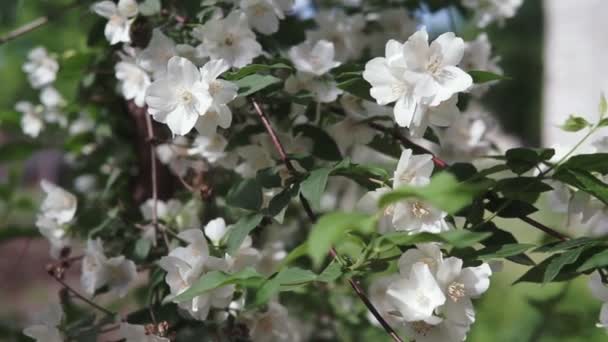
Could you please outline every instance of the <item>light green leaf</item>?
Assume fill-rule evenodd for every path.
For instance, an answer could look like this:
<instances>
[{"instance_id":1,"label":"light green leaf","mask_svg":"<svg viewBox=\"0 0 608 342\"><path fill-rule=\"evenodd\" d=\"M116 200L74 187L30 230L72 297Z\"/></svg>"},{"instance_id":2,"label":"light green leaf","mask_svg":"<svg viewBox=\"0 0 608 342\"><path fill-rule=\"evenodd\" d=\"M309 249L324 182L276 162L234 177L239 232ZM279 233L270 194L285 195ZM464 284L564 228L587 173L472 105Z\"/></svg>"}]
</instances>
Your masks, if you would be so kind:
<instances>
[{"instance_id":1,"label":"light green leaf","mask_svg":"<svg viewBox=\"0 0 608 342\"><path fill-rule=\"evenodd\" d=\"M608 266L608 249L594 255L584 262L577 270L577 272L585 272L593 269L600 268Z\"/></svg>"},{"instance_id":2,"label":"light green leaf","mask_svg":"<svg viewBox=\"0 0 608 342\"><path fill-rule=\"evenodd\" d=\"M301 182L300 186L300 190L303 196L310 201L311 204L314 209L319 210L320 206L321 198L325 190L331 170L330 168L321 168L315 170L311 172L305 180Z\"/></svg>"},{"instance_id":3,"label":"light green leaf","mask_svg":"<svg viewBox=\"0 0 608 342\"><path fill-rule=\"evenodd\" d=\"M249 75L257 73L261 71L266 71L274 69L292 69L292 67L286 64L282 63L276 63L271 65L259 64L251 64L244 67L234 72L225 73L223 76L226 80L234 81L239 80Z\"/></svg>"},{"instance_id":4,"label":"light green leaf","mask_svg":"<svg viewBox=\"0 0 608 342\"><path fill-rule=\"evenodd\" d=\"M463 248L472 246L492 236L492 233L486 232L473 232L466 230L455 230L437 234L428 233L410 234L403 232L398 232L386 234L379 237L377 242L378 244L382 241L389 241L398 246L408 246L421 243L436 242L442 242L457 248Z\"/></svg>"},{"instance_id":5,"label":"light green leaf","mask_svg":"<svg viewBox=\"0 0 608 342\"><path fill-rule=\"evenodd\" d=\"M264 217L262 214L254 214L252 215L243 217L232 226L228 234L227 241L227 253L231 255L238 250L242 243L250 232L258 226Z\"/></svg>"},{"instance_id":6,"label":"light green leaf","mask_svg":"<svg viewBox=\"0 0 608 342\"><path fill-rule=\"evenodd\" d=\"M600 118L604 118L604 117L608 112L608 102L606 98L604 93L602 93L600 97L599 110ZM607 125L608 123L608 122L606 123Z\"/></svg>"},{"instance_id":7,"label":"light green leaf","mask_svg":"<svg viewBox=\"0 0 608 342\"><path fill-rule=\"evenodd\" d=\"M476 252L477 258L481 260L500 259L518 255L527 251L536 246L532 244L522 244L515 243L511 244L490 246L484 248Z\"/></svg>"},{"instance_id":8,"label":"light green leaf","mask_svg":"<svg viewBox=\"0 0 608 342\"><path fill-rule=\"evenodd\" d=\"M282 82L279 78L269 75L252 74L244 77L232 83L236 84L239 88L238 95L244 97L251 95L260 91L270 86Z\"/></svg>"},{"instance_id":9,"label":"light green leaf","mask_svg":"<svg viewBox=\"0 0 608 342\"><path fill-rule=\"evenodd\" d=\"M230 274L219 271L213 271L206 273L197 280L190 288L178 295L172 298L170 296L167 300L175 302L184 302L192 299L207 292L225 285L236 284L251 286L261 283L265 278L256 271L251 266L233 274Z\"/></svg>"},{"instance_id":10,"label":"light green leaf","mask_svg":"<svg viewBox=\"0 0 608 342\"><path fill-rule=\"evenodd\" d=\"M327 255L332 245L344 237L345 233L350 230L354 230L367 233L373 231L375 226L375 219L371 216L359 213L351 213L335 212L323 216L319 220L313 227L308 239L308 252L313 261L313 263L316 267L320 266Z\"/></svg>"},{"instance_id":11,"label":"light green leaf","mask_svg":"<svg viewBox=\"0 0 608 342\"><path fill-rule=\"evenodd\" d=\"M493 81L506 80L510 80L510 78L502 75L498 75L498 74L486 71L476 70L471 70L473 71L468 71L468 74L473 78L473 82L476 84L481 84Z\"/></svg>"},{"instance_id":12,"label":"light green leaf","mask_svg":"<svg viewBox=\"0 0 608 342\"><path fill-rule=\"evenodd\" d=\"M587 127L590 127L591 125L585 118L572 115L570 115L568 119L566 121L561 127L561 129L567 132L577 132Z\"/></svg>"},{"instance_id":13,"label":"light green leaf","mask_svg":"<svg viewBox=\"0 0 608 342\"><path fill-rule=\"evenodd\" d=\"M429 185L422 187L403 187L388 193L381 197L379 206L384 208L393 203L414 197L421 199L451 214L454 214L471 203L473 199L491 186L491 182L485 180L480 182L474 183L459 182L454 176L446 172L441 172L433 177Z\"/></svg>"}]
</instances>

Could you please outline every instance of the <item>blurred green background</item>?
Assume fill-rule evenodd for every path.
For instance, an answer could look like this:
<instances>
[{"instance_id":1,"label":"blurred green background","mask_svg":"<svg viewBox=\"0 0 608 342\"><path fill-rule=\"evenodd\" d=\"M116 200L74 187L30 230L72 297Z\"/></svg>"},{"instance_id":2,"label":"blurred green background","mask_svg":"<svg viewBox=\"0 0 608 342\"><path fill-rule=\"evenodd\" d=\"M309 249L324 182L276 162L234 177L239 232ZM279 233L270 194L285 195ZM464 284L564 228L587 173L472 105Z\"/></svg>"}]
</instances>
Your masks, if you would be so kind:
<instances>
[{"instance_id":1,"label":"blurred green background","mask_svg":"<svg viewBox=\"0 0 608 342\"><path fill-rule=\"evenodd\" d=\"M510 285L524 272L524 268L506 261L504 271L493 276L491 289L483 298L477 301L477 321L467 341L477 342L492 341L498 342L507 341L607 341L608 337L603 330L595 327L601 303L591 298L586 283L588 279L579 279L569 284L552 284L543 286L528 284ZM488 95L485 102L503 123L507 132L517 135L528 145L540 145L540 115L541 109L543 20L541 1L526 1L517 17L510 21L501 29L495 28L490 31L491 40L495 45L495 52L502 57L501 67L513 80L499 84ZM36 92L31 90L21 69L21 65L30 49L38 45L45 45L49 51L60 52L71 49L83 49L86 45L87 33L96 19L88 10L75 9L63 14L51 23L23 37L0 46L0 79L2 83L2 94L0 98L0 111L10 110L18 100L37 101ZM40 16L54 11L72 2L53 0L0 0L0 35L5 33ZM10 327L16 318L25 318L27 310L32 310L32 306L19 301L10 302L13 295L3 285L1 299L5 301L0 310L1 326ZM514 232L522 243L538 242L541 236L523 224L514 220L496 222L504 229ZM558 225L565 221L563 217L546 217L542 220ZM7 140L13 133L0 128L0 143ZM9 253L7 243L0 241L0 255L5 256ZM39 292L31 298L35 305L36 298L44 298L44 293ZM28 291L28 283L20 284L20 291ZM10 274L0 274L1 283L6 281ZM0 229L7 229L7 221L0 221ZM23 265L28 268L41 269L42 265ZM33 222L33 216L27 216L20 219ZM0 333L0 341L8 336ZM533 258L543 257L532 254Z\"/></svg>"}]
</instances>

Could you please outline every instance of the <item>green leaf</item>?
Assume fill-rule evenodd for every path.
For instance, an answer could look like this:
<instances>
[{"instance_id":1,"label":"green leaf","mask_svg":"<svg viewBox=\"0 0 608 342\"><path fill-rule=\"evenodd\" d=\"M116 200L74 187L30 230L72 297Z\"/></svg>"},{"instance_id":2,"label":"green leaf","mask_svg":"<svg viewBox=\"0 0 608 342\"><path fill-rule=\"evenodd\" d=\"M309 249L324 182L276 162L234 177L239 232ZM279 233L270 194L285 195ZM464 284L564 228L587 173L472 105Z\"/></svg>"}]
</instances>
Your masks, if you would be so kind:
<instances>
[{"instance_id":1,"label":"green leaf","mask_svg":"<svg viewBox=\"0 0 608 342\"><path fill-rule=\"evenodd\" d=\"M335 166L332 171L331 175L336 176L343 176L351 179L370 190L373 190L377 188L383 183L388 184L390 176L386 170L382 168L366 165L352 163L350 159L346 158Z\"/></svg>"},{"instance_id":2,"label":"green leaf","mask_svg":"<svg viewBox=\"0 0 608 342\"><path fill-rule=\"evenodd\" d=\"M517 174L522 174L530 170L543 161L549 160L555 155L555 150L551 149L537 149L519 148L515 148L507 151L505 155L507 165L511 170Z\"/></svg>"},{"instance_id":3,"label":"green leaf","mask_svg":"<svg viewBox=\"0 0 608 342\"><path fill-rule=\"evenodd\" d=\"M593 126L585 119L585 118L572 115L570 115L568 119L566 121L561 127L561 129L567 132L577 132L587 127Z\"/></svg>"},{"instance_id":4,"label":"green leaf","mask_svg":"<svg viewBox=\"0 0 608 342\"><path fill-rule=\"evenodd\" d=\"M603 251L595 254L585 261L577 270L579 272L585 272L590 270L604 267L608 265L608 249Z\"/></svg>"},{"instance_id":5,"label":"green leaf","mask_svg":"<svg viewBox=\"0 0 608 342\"><path fill-rule=\"evenodd\" d=\"M264 217L262 214L255 214L243 217L232 226L229 231L226 244L227 246L227 253L231 255L236 251L237 251L249 233L259 225Z\"/></svg>"},{"instance_id":6,"label":"green leaf","mask_svg":"<svg viewBox=\"0 0 608 342\"><path fill-rule=\"evenodd\" d=\"M251 286L261 283L265 278L251 267L248 267L234 274L225 273L220 271L214 271L208 272L201 276L190 288L178 295L167 300L175 302L182 302L187 301L214 289L227 285L233 284Z\"/></svg>"},{"instance_id":7,"label":"green leaf","mask_svg":"<svg viewBox=\"0 0 608 342\"><path fill-rule=\"evenodd\" d=\"M262 90L268 87L276 84L282 82L279 78L269 75L252 74L244 77L238 80L233 82L235 84L239 87L238 96L243 97L249 96Z\"/></svg>"},{"instance_id":8,"label":"green leaf","mask_svg":"<svg viewBox=\"0 0 608 342\"><path fill-rule=\"evenodd\" d=\"M319 274L316 280L322 282L332 282L336 280L343 274L342 269L342 267L339 262L338 262L334 260L325 268L321 274Z\"/></svg>"},{"instance_id":9,"label":"green leaf","mask_svg":"<svg viewBox=\"0 0 608 342\"><path fill-rule=\"evenodd\" d=\"M539 210L531 204L523 201L511 199L499 198L495 198L490 201L487 205L487 209L494 213L496 213L498 217L507 218L517 218L527 216Z\"/></svg>"},{"instance_id":10,"label":"green leaf","mask_svg":"<svg viewBox=\"0 0 608 342\"><path fill-rule=\"evenodd\" d=\"M378 238L379 241L385 240L389 241L398 246L408 246L421 243L436 242L440 242L445 243L457 248L464 248L472 246L489 238L493 234L485 232L479 233L466 230L455 230L453 231L445 232L440 234L424 233L415 234L411 235L403 232L399 232L386 234Z\"/></svg>"},{"instance_id":11,"label":"green leaf","mask_svg":"<svg viewBox=\"0 0 608 342\"><path fill-rule=\"evenodd\" d=\"M320 266L333 244L343 238L347 231L354 230L368 233L374 230L375 224L374 218L368 215L357 213L348 213L336 212L322 216L319 220L313 227L309 235L307 244L309 256L313 259L313 263L316 267Z\"/></svg>"},{"instance_id":12,"label":"green leaf","mask_svg":"<svg viewBox=\"0 0 608 342\"><path fill-rule=\"evenodd\" d=\"M297 184L294 184L284 189L276 195L270 200L267 208L265 212L268 216L273 217L279 215L284 208L288 206L292 198L296 196L299 192L299 188Z\"/></svg>"},{"instance_id":13,"label":"green leaf","mask_svg":"<svg viewBox=\"0 0 608 342\"><path fill-rule=\"evenodd\" d=\"M223 76L226 80L233 81L239 80L245 77L250 75L255 74L261 71L269 71L275 69L292 69L292 67L286 64L282 63L276 63L271 65L261 64L251 64L244 67L238 70L239 71L225 73Z\"/></svg>"},{"instance_id":14,"label":"green leaf","mask_svg":"<svg viewBox=\"0 0 608 342\"><path fill-rule=\"evenodd\" d=\"M533 251L535 252L548 253L552 253L564 250L578 247L588 245L595 245L601 242L593 238L586 237L582 237L565 241L552 242L538 248Z\"/></svg>"},{"instance_id":15,"label":"green leaf","mask_svg":"<svg viewBox=\"0 0 608 342\"><path fill-rule=\"evenodd\" d=\"M603 174L608 174L608 153L596 153L592 154L582 154L574 156L570 158L557 169L579 169L584 170L590 172L597 172Z\"/></svg>"},{"instance_id":16,"label":"green leaf","mask_svg":"<svg viewBox=\"0 0 608 342\"><path fill-rule=\"evenodd\" d=\"M143 238L139 238L136 242L134 249L134 258L139 261L143 261L146 260L149 254L152 245L150 240Z\"/></svg>"},{"instance_id":17,"label":"green leaf","mask_svg":"<svg viewBox=\"0 0 608 342\"><path fill-rule=\"evenodd\" d=\"M520 176L520 177L500 179L496 184L494 190L503 194L506 198L524 201L524 202L535 203L541 193L553 190L552 187L544 183L537 177L526 177Z\"/></svg>"},{"instance_id":18,"label":"green leaf","mask_svg":"<svg viewBox=\"0 0 608 342\"><path fill-rule=\"evenodd\" d=\"M343 159L341 153L335 141L327 132L320 128L312 125L305 124L303 125L299 125L293 128L293 132L294 136L301 134L306 137L310 138L313 142L313 155L324 160L335 161Z\"/></svg>"},{"instance_id":19,"label":"green leaf","mask_svg":"<svg viewBox=\"0 0 608 342\"><path fill-rule=\"evenodd\" d=\"M234 207L255 211L259 210L263 202L263 196L262 189L258 182L254 179L245 179L231 188L226 198L227 204Z\"/></svg>"},{"instance_id":20,"label":"green leaf","mask_svg":"<svg viewBox=\"0 0 608 342\"><path fill-rule=\"evenodd\" d=\"M36 143L23 141L17 142L11 142L0 145L0 162L9 162L23 160L27 158L39 149L40 145Z\"/></svg>"},{"instance_id":21,"label":"green leaf","mask_svg":"<svg viewBox=\"0 0 608 342\"><path fill-rule=\"evenodd\" d=\"M471 70L473 71L468 71L468 74L473 78L473 82L476 84L481 84L493 81L506 80L510 80L510 78L505 76L490 72L486 71L476 70Z\"/></svg>"},{"instance_id":22,"label":"green leaf","mask_svg":"<svg viewBox=\"0 0 608 342\"><path fill-rule=\"evenodd\" d=\"M581 254L585 249L584 247L580 247L575 249L569 250L556 256L555 258L550 261L545 271L543 278L543 283L551 282L559 273L566 265L570 265L577 261Z\"/></svg>"},{"instance_id":23,"label":"green leaf","mask_svg":"<svg viewBox=\"0 0 608 342\"><path fill-rule=\"evenodd\" d=\"M1 125L5 128L9 125L18 126L20 123L20 119L21 121L22 114L16 111L9 110L7 111L0 111L0 125Z\"/></svg>"},{"instance_id":24,"label":"green leaf","mask_svg":"<svg viewBox=\"0 0 608 342\"><path fill-rule=\"evenodd\" d=\"M278 292L291 289L295 286L301 286L316 280L317 276L314 272L295 267L293 268L284 268L272 278L263 283L257 292L255 298L254 306L263 305Z\"/></svg>"},{"instance_id":25,"label":"green leaf","mask_svg":"<svg viewBox=\"0 0 608 342\"><path fill-rule=\"evenodd\" d=\"M329 177L331 170L330 168L321 168L311 172L305 180L301 182L300 186L300 190L303 196L310 201L311 204L314 209L319 210L321 202L321 198L325 190Z\"/></svg>"},{"instance_id":26,"label":"green leaf","mask_svg":"<svg viewBox=\"0 0 608 342\"><path fill-rule=\"evenodd\" d=\"M341 82L337 84L337 87L353 95L366 100L374 102L376 100L372 98L370 94L371 85L361 77L354 77L347 80Z\"/></svg>"},{"instance_id":27,"label":"green leaf","mask_svg":"<svg viewBox=\"0 0 608 342\"><path fill-rule=\"evenodd\" d=\"M486 247L476 252L476 257L482 260L496 259L505 258L517 255L523 253L536 246L531 244L522 244L514 243L516 244L497 245Z\"/></svg>"},{"instance_id":28,"label":"green leaf","mask_svg":"<svg viewBox=\"0 0 608 342\"><path fill-rule=\"evenodd\" d=\"M598 127L604 127L608 126L608 118L604 118L600 120L598 124Z\"/></svg>"},{"instance_id":29,"label":"green leaf","mask_svg":"<svg viewBox=\"0 0 608 342\"><path fill-rule=\"evenodd\" d=\"M433 176L429 185L422 187L418 187L406 186L390 192L380 198L379 206L384 208L393 203L414 197L421 199L451 214L454 214L471 203L476 196L482 193L491 186L491 182L485 180L480 182L474 183L459 182L454 176L446 172L442 172Z\"/></svg>"},{"instance_id":30,"label":"green leaf","mask_svg":"<svg viewBox=\"0 0 608 342\"><path fill-rule=\"evenodd\" d=\"M604 183L589 172L584 170L559 168L557 172L553 176L554 179L564 182L592 195L606 204L608 204L608 185Z\"/></svg>"}]
</instances>

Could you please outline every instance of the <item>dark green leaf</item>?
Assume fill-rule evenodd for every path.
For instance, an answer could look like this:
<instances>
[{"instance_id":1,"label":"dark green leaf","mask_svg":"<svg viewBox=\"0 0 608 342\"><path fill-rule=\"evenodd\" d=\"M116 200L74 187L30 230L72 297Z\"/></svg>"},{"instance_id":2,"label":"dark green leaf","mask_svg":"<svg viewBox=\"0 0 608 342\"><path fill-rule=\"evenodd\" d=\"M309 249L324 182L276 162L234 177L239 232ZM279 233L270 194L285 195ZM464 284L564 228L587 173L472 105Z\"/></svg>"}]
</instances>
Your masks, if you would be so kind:
<instances>
[{"instance_id":1,"label":"dark green leaf","mask_svg":"<svg viewBox=\"0 0 608 342\"><path fill-rule=\"evenodd\" d=\"M558 255L549 262L545 271L543 278L543 283L551 282L559 273L566 265L570 265L577 261L583 251L584 251L585 247L580 247L575 249L569 250L563 253Z\"/></svg>"},{"instance_id":2,"label":"dark green leaf","mask_svg":"<svg viewBox=\"0 0 608 342\"><path fill-rule=\"evenodd\" d=\"M507 162L507 166L514 172L518 174L522 174L530 170L543 161L551 159L556 152L552 149L541 149L537 150L525 148L515 148L507 151L505 155Z\"/></svg>"},{"instance_id":3,"label":"dark green leaf","mask_svg":"<svg viewBox=\"0 0 608 342\"><path fill-rule=\"evenodd\" d=\"M321 198L325 190L329 177L331 170L330 168L321 168L311 172L306 179L301 182L300 186L300 190L303 196L308 199L314 209L319 210L321 202Z\"/></svg>"},{"instance_id":4,"label":"dark green leaf","mask_svg":"<svg viewBox=\"0 0 608 342\"><path fill-rule=\"evenodd\" d=\"M147 258L150 251L152 245L150 239L141 238L136 241L136 242L134 250L134 258L139 261L143 261Z\"/></svg>"},{"instance_id":5,"label":"dark green leaf","mask_svg":"<svg viewBox=\"0 0 608 342\"><path fill-rule=\"evenodd\" d=\"M286 64L282 63L276 63L271 65L259 64L251 64L244 67L238 70L239 71L225 73L223 76L226 80L233 81L239 80L245 77L250 75L255 74L261 71L269 71L275 69L292 69L292 67Z\"/></svg>"},{"instance_id":6,"label":"dark green leaf","mask_svg":"<svg viewBox=\"0 0 608 342\"><path fill-rule=\"evenodd\" d=\"M353 95L366 100L374 102L376 101L371 97L370 93L371 85L361 77L354 77L347 80L341 82L337 84L337 87Z\"/></svg>"},{"instance_id":7,"label":"dark green leaf","mask_svg":"<svg viewBox=\"0 0 608 342\"><path fill-rule=\"evenodd\" d=\"M342 274L342 267L339 262L335 261L332 261L323 271L321 274L319 274L316 280L322 282L332 282L338 279Z\"/></svg>"},{"instance_id":8,"label":"dark green leaf","mask_svg":"<svg viewBox=\"0 0 608 342\"><path fill-rule=\"evenodd\" d=\"M36 143L30 142L20 141L16 142L5 143L0 146L0 162L7 162L23 160L29 157L36 151L41 147Z\"/></svg>"},{"instance_id":9,"label":"dark green leaf","mask_svg":"<svg viewBox=\"0 0 608 342\"><path fill-rule=\"evenodd\" d=\"M254 214L252 215L243 217L232 226L228 234L226 243L227 247L227 253L231 255L238 250L242 243L250 232L258 226L261 222L264 216L261 214Z\"/></svg>"},{"instance_id":10,"label":"dark green leaf","mask_svg":"<svg viewBox=\"0 0 608 342\"><path fill-rule=\"evenodd\" d=\"M245 179L231 188L226 198L227 204L234 207L255 211L259 210L263 202L263 198L262 189L258 182L254 179Z\"/></svg>"},{"instance_id":11,"label":"dark green leaf","mask_svg":"<svg viewBox=\"0 0 608 342\"><path fill-rule=\"evenodd\" d=\"M603 174L608 174L608 153L595 153L593 154L582 154L574 156L568 159L565 163L561 165L558 169L577 169L584 170L590 172L597 172Z\"/></svg>"},{"instance_id":12,"label":"dark green leaf","mask_svg":"<svg viewBox=\"0 0 608 342\"><path fill-rule=\"evenodd\" d=\"M351 179L371 190L376 189L382 183L388 184L390 176L385 169L380 168L367 165L356 164L351 162L347 157L346 159L336 165L333 169L331 175L338 176L343 176Z\"/></svg>"},{"instance_id":13,"label":"dark green leaf","mask_svg":"<svg viewBox=\"0 0 608 342\"><path fill-rule=\"evenodd\" d=\"M595 245L601 242L596 239L585 237L578 238L569 240L561 242L552 242L538 248L534 250L534 252L551 253L582 246L591 245Z\"/></svg>"},{"instance_id":14,"label":"dark green leaf","mask_svg":"<svg viewBox=\"0 0 608 342\"><path fill-rule=\"evenodd\" d=\"M512 256L518 255L527 251L536 246L531 244L519 244L514 244L498 245L486 247L476 252L476 257L482 260L495 259L506 258Z\"/></svg>"},{"instance_id":15,"label":"dark green leaf","mask_svg":"<svg viewBox=\"0 0 608 342\"><path fill-rule=\"evenodd\" d=\"M313 155L324 160L335 161L342 159L342 156L338 147L333 138L322 129L312 125L305 124L294 127L293 132L294 135L302 134L304 136L310 138L313 142Z\"/></svg>"},{"instance_id":16,"label":"dark green leaf","mask_svg":"<svg viewBox=\"0 0 608 342\"><path fill-rule=\"evenodd\" d=\"M505 218L517 218L527 216L539 210L529 203L517 200L508 199L500 198L496 198L489 202L487 206L487 209L497 214L497 216Z\"/></svg>"},{"instance_id":17,"label":"dark green leaf","mask_svg":"<svg viewBox=\"0 0 608 342\"><path fill-rule=\"evenodd\" d=\"M251 95L260 91L268 87L276 84L282 82L279 78L269 75L252 74L244 77L234 82L239 88L238 95L244 97Z\"/></svg>"},{"instance_id":18,"label":"dark green leaf","mask_svg":"<svg viewBox=\"0 0 608 342\"><path fill-rule=\"evenodd\" d=\"M592 195L606 204L608 204L608 185L597 178L594 175L587 171L578 169L568 169L560 167L557 172L553 176L554 179L564 182Z\"/></svg>"},{"instance_id":19,"label":"dark green leaf","mask_svg":"<svg viewBox=\"0 0 608 342\"><path fill-rule=\"evenodd\" d=\"M608 250L605 250L596 254L595 254L585 261L577 270L579 272L585 272L593 269L600 268L608 266Z\"/></svg>"},{"instance_id":20,"label":"dark green leaf","mask_svg":"<svg viewBox=\"0 0 608 342\"><path fill-rule=\"evenodd\" d=\"M473 78L473 82L476 84L481 84L493 81L506 80L510 80L510 78L490 72L486 71L476 70L472 70L474 71L468 71L468 74Z\"/></svg>"},{"instance_id":21,"label":"dark green leaf","mask_svg":"<svg viewBox=\"0 0 608 342\"><path fill-rule=\"evenodd\" d=\"M434 242L440 242L445 243L457 248L466 248L484 240L490 237L491 233L482 232L482 233L473 232L466 230L455 230L439 234L425 233L414 234L412 235L401 232L385 234L380 237L379 240L385 240L390 241L394 244L400 246L408 246L421 243Z\"/></svg>"}]
</instances>

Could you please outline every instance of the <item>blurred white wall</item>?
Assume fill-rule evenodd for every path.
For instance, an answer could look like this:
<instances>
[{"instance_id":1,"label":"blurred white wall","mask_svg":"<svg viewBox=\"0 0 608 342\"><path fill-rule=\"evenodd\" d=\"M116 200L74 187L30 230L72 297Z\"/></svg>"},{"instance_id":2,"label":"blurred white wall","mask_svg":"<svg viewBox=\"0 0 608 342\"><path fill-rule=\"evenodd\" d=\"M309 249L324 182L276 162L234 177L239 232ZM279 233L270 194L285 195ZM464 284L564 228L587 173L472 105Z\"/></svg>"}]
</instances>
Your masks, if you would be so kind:
<instances>
[{"instance_id":1,"label":"blurred white wall","mask_svg":"<svg viewBox=\"0 0 608 342\"><path fill-rule=\"evenodd\" d=\"M543 133L544 146L562 145L571 146L578 142L584 133L566 133L556 127L564 122L569 114L575 113L586 118L591 122L597 122L598 106L601 91L608 92L608 0L544 0L545 14L545 66L544 101L543 112L544 118ZM598 133L608 136L608 128Z\"/></svg>"}]
</instances>

